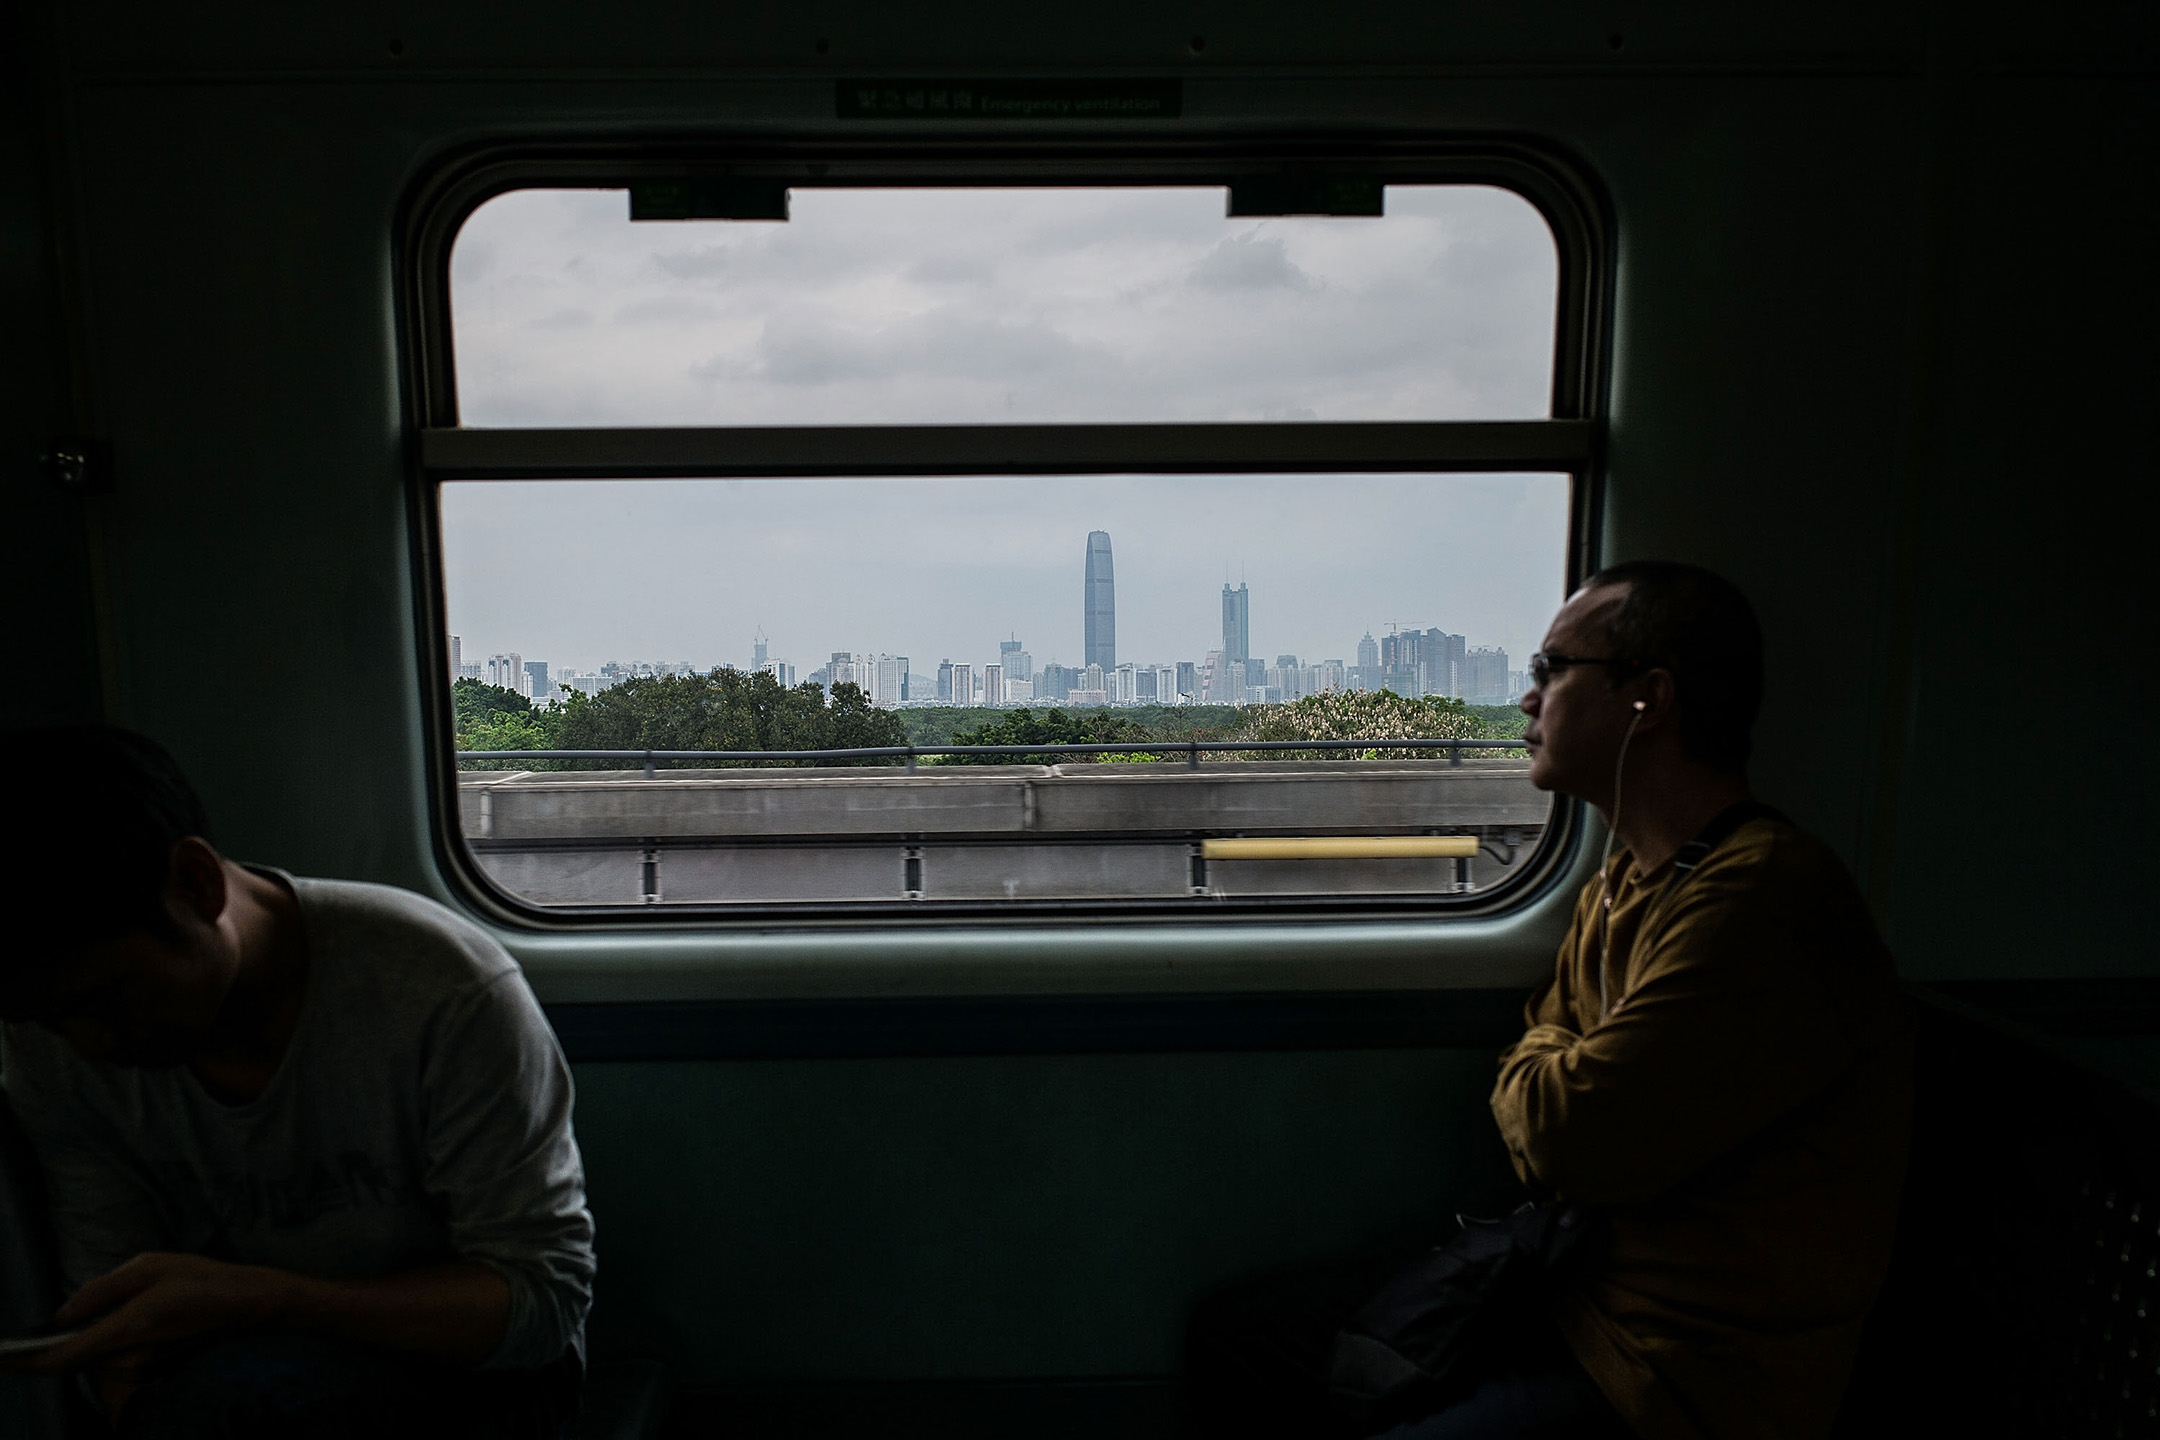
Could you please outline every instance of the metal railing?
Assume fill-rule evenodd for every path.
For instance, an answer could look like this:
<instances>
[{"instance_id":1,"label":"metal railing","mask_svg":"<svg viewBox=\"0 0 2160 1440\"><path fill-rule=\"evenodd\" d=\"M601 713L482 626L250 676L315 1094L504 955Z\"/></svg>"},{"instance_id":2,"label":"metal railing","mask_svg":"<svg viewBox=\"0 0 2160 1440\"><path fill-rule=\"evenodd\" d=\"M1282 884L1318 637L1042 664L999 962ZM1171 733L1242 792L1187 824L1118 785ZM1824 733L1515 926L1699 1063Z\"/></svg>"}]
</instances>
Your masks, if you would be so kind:
<instances>
[{"instance_id":1,"label":"metal railing","mask_svg":"<svg viewBox=\"0 0 2160 1440\"><path fill-rule=\"evenodd\" d=\"M1141 754L1184 755L1189 768L1197 768L1202 752L1284 752L1322 750L1448 749L1451 766L1461 766L1463 750L1524 749L1527 743L1519 739L1438 737L1421 739L1241 741L1198 740L1138 743L1034 744L866 747L819 750L515 750L455 752L458 763L474 760L597 761L628 761L640 763L647 776L656 776L658 762L883 759L904 760L907 773L914 774L918 757L989 755L1074 755Z\"/></svg>"}]
</instances>

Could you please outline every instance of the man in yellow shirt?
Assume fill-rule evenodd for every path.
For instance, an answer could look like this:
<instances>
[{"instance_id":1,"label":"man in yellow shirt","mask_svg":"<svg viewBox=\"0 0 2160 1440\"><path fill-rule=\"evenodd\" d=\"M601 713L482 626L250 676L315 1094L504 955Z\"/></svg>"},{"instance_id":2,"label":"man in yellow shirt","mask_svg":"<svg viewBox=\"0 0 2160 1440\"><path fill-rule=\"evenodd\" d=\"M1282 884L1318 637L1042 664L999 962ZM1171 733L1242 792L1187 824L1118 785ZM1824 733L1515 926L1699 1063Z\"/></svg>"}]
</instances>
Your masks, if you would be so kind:
<instances>
[{"instance_id":1,"label":"man in yellow shirt","mask_svg":"<svg viewBox=\"0 0 2160 1440\"><path fill-rule=\"evenodd\" d=\"M1552 979L1527 1006L1528 1033L1504 1057L1491 1105L1520 1177L1536 1192L1594 1207L1605 1217L1604 1243L1561 1297L1554 1319L1567 1348L1634 1432L1651 1440L1738 1436L1822 1437L1830 1432L1865 1318L1887 1270L1911 1116L1911 1044L1890 959L1844 866L1823 844L1750 801L1744 768L1761 686L1761 640L1748 603L1730 583L1696 567L1641 561L1604 570L1568 600L1551 627L1524 700L1533 784L1584 799L1608 817L1618 849L1581 897Z\"/></svg>"},{"instance_id":2,"label":"man in yellow shirt","mask_svg":"<svg viewBox=\"0 0 2160 1440\"><path fill-rule=\"evenodd\" d=\"M1597 1241L1561 1284L1544 1328L1437 1412L1390 1429L1387 1440L1497 1440L1504 1436L1822 1440L1831 1430L1865 1317L1886 1274L1911 1117L1911 1044L1892 965L1848 873L1833 852L1751 798L1744 771L1762 687L1762 637L1748 602L1731 583L1693 565L1636 561L1601 571L1565 602L1531 667L1533 687L1523 700L1533 783L1596 807L1612 835L1600 874L1581 895L1553 976L1528 1003L1526 1035L1503 1055L1491 1105L1518 1174L1534 1196L1586 1206L1597 1218ZM1334 1330L1414 1252L1400 1251L1226 1292L1196 1315L1188 1355L1203 1428L1247 1435L1355 1434L1327 1418L1320 1387Z\"/></svg>"}]
</instances>

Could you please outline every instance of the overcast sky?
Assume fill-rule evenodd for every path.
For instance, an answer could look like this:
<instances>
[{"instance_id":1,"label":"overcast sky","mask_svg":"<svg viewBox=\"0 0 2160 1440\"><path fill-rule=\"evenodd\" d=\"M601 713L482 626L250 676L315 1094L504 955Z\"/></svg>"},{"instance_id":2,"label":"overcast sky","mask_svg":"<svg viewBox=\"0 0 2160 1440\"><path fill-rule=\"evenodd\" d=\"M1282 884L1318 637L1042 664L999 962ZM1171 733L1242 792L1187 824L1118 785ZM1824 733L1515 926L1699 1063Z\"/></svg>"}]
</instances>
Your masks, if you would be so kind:
<instances>
[{"instance_id":1,"label":"overcast sky","mask_svg":"<svg viewBox=\"0 0 2160 1440\"><path fill-rule=\"evenodd\" d=\"M1519 197L1482 187L1390 188L1385 219L1225 219L1223 190L794 191L789 222L629 223L623 191L522 192L489 202L467 224L452 259L461 419L468 425L821 424L991 421L1528 418L1548 414L1556 259L1544 221ZM1084 538L1099 527L1114 537L1119 659L1171 663L1219 647L1222 581L1250 583L1253 653L1353 661L1359 635L1433 624L1507 650L1519 670L1561 596L1567 486L1558 476L1119 477L451 483L442 492L449 615L468 661L507 649L581 671L613 658L746 664L755 628L805 674L838 649L986 663L1015 632L1039 664L1079 662Z\"/></svg>"}]
</instances>

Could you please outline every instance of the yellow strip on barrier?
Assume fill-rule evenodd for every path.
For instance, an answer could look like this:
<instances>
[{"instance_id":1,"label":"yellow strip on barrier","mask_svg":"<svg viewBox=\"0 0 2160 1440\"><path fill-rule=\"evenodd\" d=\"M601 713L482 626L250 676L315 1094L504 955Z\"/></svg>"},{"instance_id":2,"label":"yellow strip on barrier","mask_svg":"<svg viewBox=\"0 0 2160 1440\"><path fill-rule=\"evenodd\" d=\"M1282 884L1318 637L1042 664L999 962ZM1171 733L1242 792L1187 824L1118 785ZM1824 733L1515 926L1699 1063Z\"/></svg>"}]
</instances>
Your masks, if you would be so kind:
<instances>
[{"instance_id":1,"label":"yellow strip on barrier","mask_svg":"<svg viewBox=\"0 0 2160 1440\"><path fill-rule=\"evenodd\" d=\"M1388 859L1403 858L1471 858L1480 847L1477 836L1377 836L1246 838L1207 839L1201 842L1204 860Z\"/></svg>"}]
</instances>

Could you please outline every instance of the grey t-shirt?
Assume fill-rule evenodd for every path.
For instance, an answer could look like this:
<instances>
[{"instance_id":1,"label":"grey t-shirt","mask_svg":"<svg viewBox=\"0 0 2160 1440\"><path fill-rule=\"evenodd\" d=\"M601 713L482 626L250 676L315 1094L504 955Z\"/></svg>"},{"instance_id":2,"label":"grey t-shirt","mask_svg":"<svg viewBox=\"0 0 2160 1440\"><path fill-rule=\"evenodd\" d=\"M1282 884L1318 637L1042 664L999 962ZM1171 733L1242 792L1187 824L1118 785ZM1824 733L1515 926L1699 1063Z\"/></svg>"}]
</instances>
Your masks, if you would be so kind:
<instances>
[{"instance_id":1,"label":"grey t-shirt","mask_svg":"<svg viewBox=\"0 0 2160 1440\"><path fill-rule=\"evenodd\" d=\"M572 1081L556 1041L513 959L487 934L434 902L392 887L282 876L297 895L308 942L308 984L292 1044L266 1091L247 1105L214 1100L187 1067L131 1069L86 1062L58 1037L34 1025L6 1025L0 1044L0 1080L46 1171L66 1281L74 1287L146 1250L180 1251L332 1278L375 1277L464 1256L492 1267L509 1282L509 1327L489 1367L538 1367L581 1341L596 1262L580 1157L571 1129Z\"/></svg>"}]
</instances>

